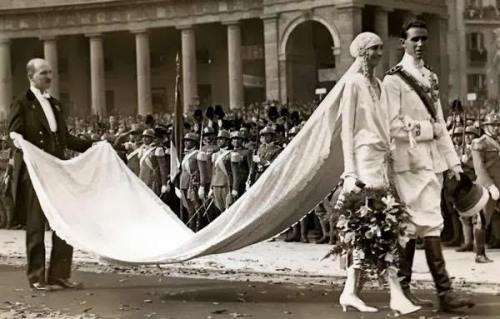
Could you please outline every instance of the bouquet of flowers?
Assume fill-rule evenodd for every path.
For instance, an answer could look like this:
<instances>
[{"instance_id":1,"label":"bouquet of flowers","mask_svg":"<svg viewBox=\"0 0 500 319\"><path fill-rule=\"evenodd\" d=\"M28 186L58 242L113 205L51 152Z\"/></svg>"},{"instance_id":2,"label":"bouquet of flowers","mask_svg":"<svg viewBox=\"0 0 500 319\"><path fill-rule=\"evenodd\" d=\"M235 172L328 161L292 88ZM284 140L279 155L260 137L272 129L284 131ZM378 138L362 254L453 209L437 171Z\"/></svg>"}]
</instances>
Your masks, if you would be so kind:
<instances>
[{"instance_id":1,"label":"bouquet of flowers","mask_svg":"<svg viewBox=\"0 0 500 319\"><path fill-rule=\"evenodd\" d=\"M409 239L404 225L409 221L409 215L404 205L398 201L397 197L391 188L364 188L360 192L344 194L340 196L335 208L338 215L337 225L339 238L325 258L331 255L340 255L356 253L356 257L359 261L361 268L374 272L380 277L388 267L398 266L398 244L404 246Z\"/></svg>"}]
</instances>

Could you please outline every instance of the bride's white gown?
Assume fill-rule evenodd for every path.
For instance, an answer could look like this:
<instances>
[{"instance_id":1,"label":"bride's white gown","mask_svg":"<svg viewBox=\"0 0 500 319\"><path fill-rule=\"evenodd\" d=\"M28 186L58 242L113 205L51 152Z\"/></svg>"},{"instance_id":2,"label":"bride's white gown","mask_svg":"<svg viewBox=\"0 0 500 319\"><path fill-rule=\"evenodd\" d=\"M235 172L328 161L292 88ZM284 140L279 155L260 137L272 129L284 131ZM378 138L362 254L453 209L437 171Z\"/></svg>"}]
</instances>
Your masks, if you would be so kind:
<instances>
[{"instance_id":1,"label":"bride's white gown","mask_svg":"<svg viewBox=\"0 0 500 319\"><path fill-rule=\"evenodd\" d=\"M355 73L347 76L344 90L341 101L342 123L342 131L341 136L344 155L344 173L355 175L369 187L380 187L386 184L387 169L386 156L389 151L390 140L389 133L389 119L386 101L386 94L381 82L377 79L381 93L379 98L374 92L370 93L370 84L367 78L360 73Z\"/></svg>"}]
</instances>

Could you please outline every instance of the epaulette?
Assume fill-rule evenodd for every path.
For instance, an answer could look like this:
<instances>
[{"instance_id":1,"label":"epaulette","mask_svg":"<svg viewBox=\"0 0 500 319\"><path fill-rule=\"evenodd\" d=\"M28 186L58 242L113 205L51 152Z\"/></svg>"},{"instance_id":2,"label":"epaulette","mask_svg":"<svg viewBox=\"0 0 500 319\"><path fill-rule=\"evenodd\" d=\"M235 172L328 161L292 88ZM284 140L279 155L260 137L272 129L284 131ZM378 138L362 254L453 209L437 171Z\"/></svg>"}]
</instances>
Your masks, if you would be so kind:
<instances>
[{"instance_id":1,"label":"epaulette","mask_svg":"<svg viewBox=\"0 0 500 319\"><path fill-rule=\"evenodd\" d=\"M402 65L398 64L387 71L384 73L387 75L392 75L398 72L402 69Z\"/></svg>"},{"instance_id":2,"label":"epaulette","mask_svg":"<svg viewBox=\"0 0 500 319\"><path fill-rule=\"evenodd\" d=\"M477 151L481 151L483 149L483 145L482 144L485 138L485 135L482 136L472 140L471 145L471 150Z\"/></svg>"}]
</instances>

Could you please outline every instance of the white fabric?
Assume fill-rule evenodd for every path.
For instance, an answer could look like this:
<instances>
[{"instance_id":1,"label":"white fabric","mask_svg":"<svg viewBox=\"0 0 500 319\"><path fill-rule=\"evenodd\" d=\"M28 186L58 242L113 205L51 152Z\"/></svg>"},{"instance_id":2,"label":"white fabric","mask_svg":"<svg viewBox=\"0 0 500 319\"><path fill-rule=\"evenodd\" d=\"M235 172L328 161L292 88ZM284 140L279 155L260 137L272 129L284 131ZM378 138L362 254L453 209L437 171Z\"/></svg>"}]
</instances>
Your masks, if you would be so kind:
<instances>
[{"instance_id":1,"label":"white fabric","mask_svg":"<svg viewBox=\"0 0 500 319\"><path fill-rule=\"evenodd\" d=\"M43 95L40 90L38 88L31 86L30 88L31 90L42 107L44 113L49 124L50 129L53 133L57 131L57 123L52 108L48 99L51 96L47 93L43 93Z\"/></svg>"},{"instance_id":2,"label":"white fabric","mask_svg":"<svg viewBox=\"0 0 500 319\"><path fill-rule=\"evenodd\" d=\"M12 136L22 148L26 165L42 208L52 228L71 245L94 253L109 261L128 264L163 263L178 262L206 255L232 251L269 238L284 230L314 208L338 182L343 169L342 148L340 139L341 119L338 105L346 82L343 76L328 94L297 135L249 190L245 193L228 209L209 225L196 234L189 230L158 197L128 169L108 143L101 142L75 158L63 161L49 155L23 139L20 135L12 132ZM360 71L362 61L358 57L345 75Z\"/></svg>"}]
</instances>

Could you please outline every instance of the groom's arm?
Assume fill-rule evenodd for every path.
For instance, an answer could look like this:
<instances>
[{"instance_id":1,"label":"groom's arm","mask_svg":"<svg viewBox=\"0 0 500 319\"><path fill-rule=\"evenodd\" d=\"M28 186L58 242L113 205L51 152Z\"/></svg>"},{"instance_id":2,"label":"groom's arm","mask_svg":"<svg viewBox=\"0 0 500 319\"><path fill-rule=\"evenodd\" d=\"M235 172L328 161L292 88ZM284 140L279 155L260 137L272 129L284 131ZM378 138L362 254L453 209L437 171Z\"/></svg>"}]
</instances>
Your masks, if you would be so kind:
<instances>
[{"instance_id":1,"label":"groom's arm","mask_svg":"<svg viewBox=\"0 0 500 319\"><path fill-rule=\"evenodd\" d=\"M391 138L408 142L408 132L413 131L413 136L417 142L426 141L430 141L434 139L434 132L432 123L428 120L416 120L405 114L403 108L404 100L403 96L404 92L402 79L397 74L389 74L384 77L383 83L387 96L386 100L389 116L390 130Z\"/></svg>"}]
</instances>

